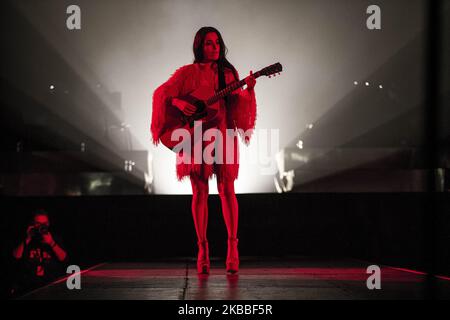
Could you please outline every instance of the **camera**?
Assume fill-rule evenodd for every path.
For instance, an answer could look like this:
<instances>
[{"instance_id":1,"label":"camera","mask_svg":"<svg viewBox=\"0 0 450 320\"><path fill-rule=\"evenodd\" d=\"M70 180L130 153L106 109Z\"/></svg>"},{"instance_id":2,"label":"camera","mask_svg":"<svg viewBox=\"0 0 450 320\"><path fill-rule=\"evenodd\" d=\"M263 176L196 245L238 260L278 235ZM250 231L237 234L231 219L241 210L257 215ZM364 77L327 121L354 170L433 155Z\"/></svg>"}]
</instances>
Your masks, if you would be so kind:
<instances>
[{"instance_id":1,"label":"camera","mask_svg":"<svg viewBox=\"0 0 450 320\"><path fill-rule=\"evenodd\" d=\"M31 237L35 240L42 240L42 236L48 233L49 231L49 227L46 225L40 224L36 224L38 225L34 225L32 229L30 231Z\"/></svg>"}]
</instances>

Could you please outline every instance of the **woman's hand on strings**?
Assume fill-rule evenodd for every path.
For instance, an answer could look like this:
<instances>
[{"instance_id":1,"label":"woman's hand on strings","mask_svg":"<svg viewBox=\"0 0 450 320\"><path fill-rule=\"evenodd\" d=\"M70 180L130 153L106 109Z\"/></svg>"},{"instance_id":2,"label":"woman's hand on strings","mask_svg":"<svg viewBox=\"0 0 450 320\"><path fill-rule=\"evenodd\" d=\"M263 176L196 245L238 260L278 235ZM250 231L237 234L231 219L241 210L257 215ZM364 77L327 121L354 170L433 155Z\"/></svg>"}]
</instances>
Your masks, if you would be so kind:
<instances>
[{"instance_id":1,"label":"woman's hand on strings","mask_svg":"<svg viewBox=\"0 0 450 320\"><path fill-rule=\"evenodd\" d=\"M197 107L193 105L188 103L185 101L175 98L172 99L172 104L175 106L186 115L189 116L193 115L196 111Z\"/></svg>"},{"instance_id":2,"label":"woman's hand on strings","mask_svg":"<svg viewBox=\"0 0 450 320\"><path fill-rule=\"evenodd\" d=\"M253 77L253 73L251 70L249 75L245 80L247 87L247 88L249 91L253 90L256 83L256 80L254 76Z\"/></svg>"}]
</instances>

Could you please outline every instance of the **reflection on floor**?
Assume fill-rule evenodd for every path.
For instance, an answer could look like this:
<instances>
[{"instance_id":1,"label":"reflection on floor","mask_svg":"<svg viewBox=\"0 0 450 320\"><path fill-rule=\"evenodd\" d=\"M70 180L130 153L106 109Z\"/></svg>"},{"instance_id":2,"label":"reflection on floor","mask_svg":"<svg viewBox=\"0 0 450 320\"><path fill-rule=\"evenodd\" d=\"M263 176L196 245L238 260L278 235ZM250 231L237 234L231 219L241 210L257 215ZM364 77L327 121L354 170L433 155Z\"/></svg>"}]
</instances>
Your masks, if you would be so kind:
<instances>
[{"instance_id":1,"label":"reflection on floor","mask_svg":"<svg viewBox=\"0 0 450 320\"><path fill-rule=\"evenodd\" d=\"M273 299L277 300L306 299L423 299L426 276L422 274L381 266L381 289L369 290L366 283L371 274L367 274L367 267L374 263L348 259L324 259L300 257L278 259L258 258L242 258L240 272L236 275L226 275L223 260L212 260L211 275L197 275L194 260L188 259L174 261L143 263L103 263L81 274L81 290L68 290L65 279L29 293L23 299L125 299L188 300L221 299L229 300L252 299L260 300ZM450 298L450 279L438 278L436 294L440 298Z\"/></svg>"}]
</instances>

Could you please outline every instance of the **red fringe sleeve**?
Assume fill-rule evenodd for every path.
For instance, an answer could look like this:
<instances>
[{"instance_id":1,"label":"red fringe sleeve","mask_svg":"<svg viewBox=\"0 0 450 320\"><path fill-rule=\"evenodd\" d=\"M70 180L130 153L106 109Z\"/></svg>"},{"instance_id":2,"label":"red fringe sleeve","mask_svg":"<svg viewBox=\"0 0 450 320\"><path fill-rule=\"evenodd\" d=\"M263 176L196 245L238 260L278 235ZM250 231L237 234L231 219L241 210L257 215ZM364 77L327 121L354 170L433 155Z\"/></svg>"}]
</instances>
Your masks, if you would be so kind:
<instances>
[{"instance_id":1,"label":"red fringe sleeve","mask_svg":"<svg viewBox=\"0 0 450 320\"><path fill-rule=\"evenodd\" d=\"M228 116L233 128L238 129L238 133L242 141L245 145L249 145L251 137L254 132L257 114L257 110L256 99L254 90L247 90L238 89L230 96L230 100Z\"/></svg>"},{"instance_id":2,"label":"red fringe sleeve","mask_svg":"<svg viewBox=\"0 0 450 320\"><path fill-rule=\"evenodd\" d=\"M166 108L169 104L172 98L179 96L183 87L185 81L187 77L187 72L188 66L183 66L175 71L173 75L164 83L161 85L154 91L152 101L152 110L151 129L152 141L155 146L159 144L162 131L164 127L165 120Z\"/></svg>"}]
</instances>

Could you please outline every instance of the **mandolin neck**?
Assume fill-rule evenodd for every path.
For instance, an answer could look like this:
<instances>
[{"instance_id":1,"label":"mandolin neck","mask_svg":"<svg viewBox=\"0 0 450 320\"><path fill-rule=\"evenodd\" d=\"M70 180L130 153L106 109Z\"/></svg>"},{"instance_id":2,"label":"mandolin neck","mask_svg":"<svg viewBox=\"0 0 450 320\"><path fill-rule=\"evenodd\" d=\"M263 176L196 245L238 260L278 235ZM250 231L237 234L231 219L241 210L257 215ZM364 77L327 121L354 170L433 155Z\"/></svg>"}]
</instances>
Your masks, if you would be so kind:
<instances>
[{"instance_id":1,"label":"mandolin neck","mask_svg":"<svg viewBox=\"0 0 450 320\"><path fill-rule=\"evenodd\" d=\"M244 78L243 80L233 82L233 83L229 85L225 88L219 91L213 96L206 101L206 105L211 105L215 103L221 99L225 97L237 89L244 86L246 84L245 80L248 78ZM257 78L261 75L260 72L257 72L252 75L256 78Z\"/></svg>"}]
</instances>

